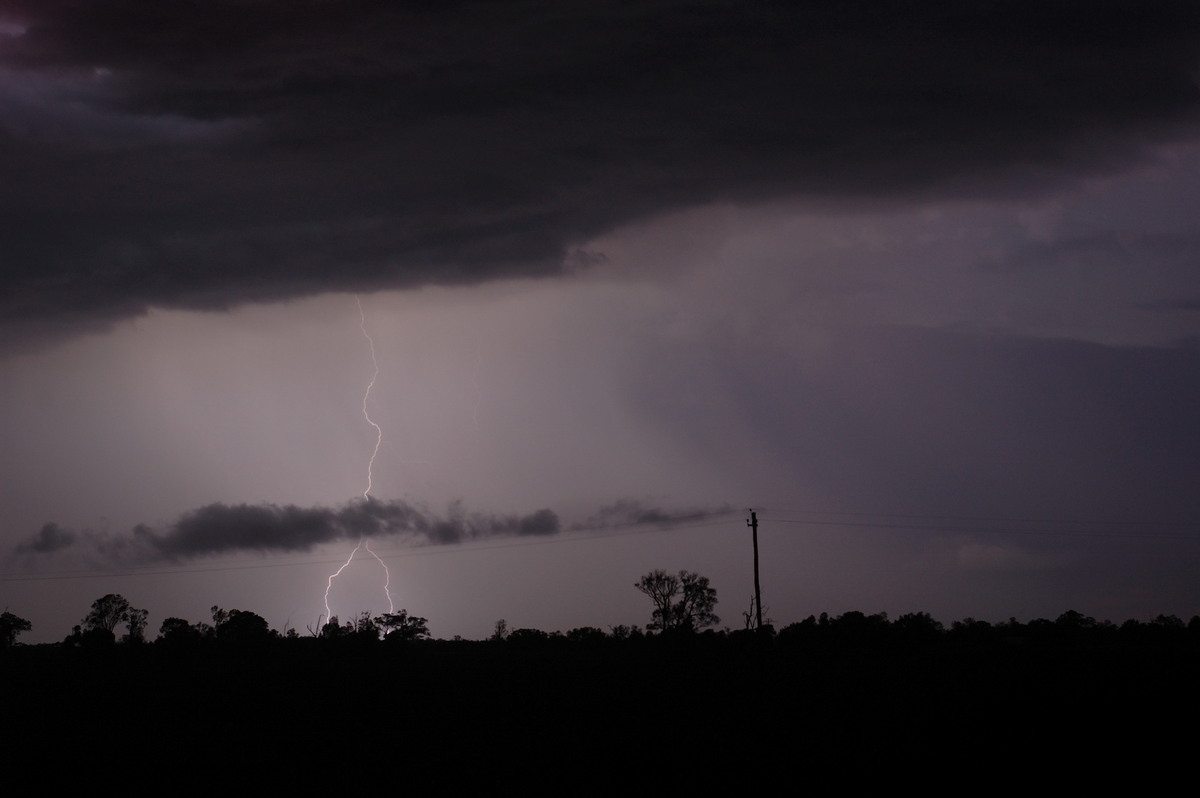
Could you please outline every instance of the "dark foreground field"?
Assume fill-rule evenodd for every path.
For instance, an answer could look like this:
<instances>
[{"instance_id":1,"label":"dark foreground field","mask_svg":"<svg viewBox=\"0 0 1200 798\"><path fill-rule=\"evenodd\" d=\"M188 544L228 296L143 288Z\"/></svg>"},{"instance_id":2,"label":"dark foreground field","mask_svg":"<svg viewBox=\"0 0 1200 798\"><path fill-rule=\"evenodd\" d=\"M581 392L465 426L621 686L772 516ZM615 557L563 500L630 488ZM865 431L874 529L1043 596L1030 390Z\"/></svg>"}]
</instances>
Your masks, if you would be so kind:
<instances>
[{"instance_id":1,"label":"dark foreground field","mask_svg":"<svg viewBox=\"0 0 1200 798\"><path fill-rule=\"evenodd\" d=\"M71 783L85 789L97 780L195 793L246 787L304 787L359 792L489 789L555 793L638 794L710 784L724 792L885 785L982 787L1002 782L1045 785L1135 777L1156 779L1191 770L1200 702L1200 636L1194 631L1144 628L1134 634L1021 630L907 639L822 635L816 627L767 640L744 634L615 640L421 641L395 645L330 644L316 639L274 640L248 647L210 645L173 649L153 644L81 648L30 646L0 652L4 697L3 743L10 774L26 772L40 784Z\"/></svg>"}]
</instances>

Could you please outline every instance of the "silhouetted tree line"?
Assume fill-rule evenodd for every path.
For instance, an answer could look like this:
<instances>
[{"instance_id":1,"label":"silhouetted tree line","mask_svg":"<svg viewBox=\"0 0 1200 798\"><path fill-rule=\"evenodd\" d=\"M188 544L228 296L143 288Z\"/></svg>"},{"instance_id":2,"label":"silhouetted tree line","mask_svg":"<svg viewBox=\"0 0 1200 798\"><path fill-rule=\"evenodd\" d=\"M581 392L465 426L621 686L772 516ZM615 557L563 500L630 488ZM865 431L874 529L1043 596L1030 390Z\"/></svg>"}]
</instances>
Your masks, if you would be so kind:
<instances>
[{"instance_id":1,"label":"silhouetted tree line","mask_svg":"<svg viewBox=\"0 0 1200 798\"><path fill-rule=\"evenodd\" d=\"M233 646L256 646L279 640L293 640L301 637L294 628L281 633L271 628L265 618L253 612L237 609L227 610L215 605L211 609L211 622L193 622L177 617L168 617L162 623L153 645L168 649L188 648L210 644ZM129 601L118 594L108 594L93 602L90 611L61 643L68 648L102 648L118 644L145 644L149 612L131 605ZM342 624L335 615L315 631L310 629L310 637L324 641L387 642L397 643L424 640L430 638L427 619L413 615L402 609L373 617L365 612ZM32 630L32 623L6 610L0 617L0 648L14 647L19 633Z\"/></svg>"},{"instance_id":2,"label":"silhouetted tree line","mask_svg":"<svg viewBox=\"0 0 1200 798\"><path fill-rule=\"evenodd\" d=\"M453 642L485 642L519 648L637 644L653 639L694 639L751 644L759 648L786 650L909 650L940 646L1019 645L1040 641L1074 645L1146 644L1155 642L1191 640L1200 644L1200 615L1185 621L1173 615L1160 615L1149 621L1128 620L1118 625L1070 610L1052 620L1039 618L1024 623L1014 618L996 624L968 617L947 627L925 612L908 613L891 620L886 613L866 614L855 610L836 616L821 613L777 629L769 624L759 629L725 630L702 629L719 621L712 610L717 598L707 579L682 570L677 576L653 570L634 586L653 600L652 620L646 627L619 625L603 629L588 626L551 632L530 628L509 629L506 620L498 620L488 641L464 641L456 637ZM165 649L184 649L213 644L243 647L267 644L273 641L305 639L340 644L408 643L432 640L427 620L403 610L373 616L366 612L342 623L336 615L303 636L292 627L280 634L262 616L250 611L212 606L210 623L170 617L163 621L153 645ZM98 648L118 644L145 645L149 611L134 607L121 595L108 594L96 600L83 620L61 643L66 647ZM18 634L32 629L31 622L7 611L0 615L0 648L16 647Z\"/></svg>"},{"instance_id":3,"label":"silhouetted tree line","mask_svg":"<svg viewBox=\"0 0 1200 798\"><path fill-rule=\"evenodd\" d=\"M1160 615L1149 621L1128 620L1119 625L1107 620L1099 620L1070 609L1053 620L1041 618L1023 622L1013 618L997 623L968 618L953 622L948 628L924 612L903 614L890 622L886 613L868 615L854 610L833 618L825 613L783 627L775 637L775 643L782 647L846 647L903 648L992 644L1015 646L1036 642L1115 644L1190 639L1200 643L1200 616L1194 616L1187 622L1173 615Z\"/></svg>"},{"instance_id":4,"label":"silhouetted tree line","mask_svg":"<svg viewBox=\"0 0 1200 798\"><path fill-rule=\"evenodd\" d=\"M1075 611L1066 611L1053 620L1038 618L1023 623L1014 618L997 623L967 618L945 626L925 612L908 613L889 621L887 613L867 614L852 610L838 616L814 615L776 630L771 625L759 630L713 630L663 633L634 626L613 626L607 631L593 627L579 627L563 633L523 628L492 636L491 641L526 647L671 640L721 641L783 651L810 650L847 651L885 650L906 651L935 647L958 648L986 645L998 645L1016 648L1037 642L1068 645L1135 645L1158 642L1189 641L1200 647L1200 615L1185 621L1173 615L1160 615L1149 621L1128 620L1121 624L1095 619Z\"/></svg>"}]
</instances>

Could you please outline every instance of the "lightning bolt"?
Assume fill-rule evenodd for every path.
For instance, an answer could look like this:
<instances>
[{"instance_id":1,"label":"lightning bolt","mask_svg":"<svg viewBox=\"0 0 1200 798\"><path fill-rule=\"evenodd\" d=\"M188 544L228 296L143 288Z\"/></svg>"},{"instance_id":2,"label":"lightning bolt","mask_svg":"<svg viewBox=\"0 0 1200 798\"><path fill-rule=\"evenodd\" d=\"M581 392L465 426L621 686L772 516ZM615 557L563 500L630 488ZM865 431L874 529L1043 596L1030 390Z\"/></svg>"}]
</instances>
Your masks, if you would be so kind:
<instances>
[{"instance_id":1,"label":"lightning bolt","mask_svg":"<svg viewBox=\"0 0 1200 798\"><path fill-rule=\"evenodd\" d=\"M382 442L382 428L371 418L368 408L369 397L379 375L379 367L372 338L366 327L365 313L360 299L356 294L355 299L360 314L360 329L367 342L373 367L373 373L364 393L362 403L362 413L368 424L375 429L376 439L371 455L368 461L366 487L362 494L363 500L371 502L370 492L373 486L373 466ZM384 588L389 608L389 613L394 613L395 609L390 589L390 572L383 560L370 547L364 535L342 565L328 577L325 595L325 619L331 619L332 615L329 603L329 595L334 581L350 564L361 548L365 549L382 567L385 575Z\"/></svg>"},{"instance_id":2,"label":"lightning bolt","mask_svg":"<svg viewBox=\"0 0 1200 798\"><path fill-rule=\"evenodd\" d=\"M376 430L376 439L372 453L367 466L367 485L362 495L364 499L369 499L369 495L373 482L373 465L378 453L382 439L382 429L370 416L368 409L368 400L379 374L379 368L373 341L366 327L365 315L360 298L356 295L355 299L360 315L360 329L368 344L374 371L364 393L362 404L362 410L365 420Z\"/></svg>"}]
</instances>

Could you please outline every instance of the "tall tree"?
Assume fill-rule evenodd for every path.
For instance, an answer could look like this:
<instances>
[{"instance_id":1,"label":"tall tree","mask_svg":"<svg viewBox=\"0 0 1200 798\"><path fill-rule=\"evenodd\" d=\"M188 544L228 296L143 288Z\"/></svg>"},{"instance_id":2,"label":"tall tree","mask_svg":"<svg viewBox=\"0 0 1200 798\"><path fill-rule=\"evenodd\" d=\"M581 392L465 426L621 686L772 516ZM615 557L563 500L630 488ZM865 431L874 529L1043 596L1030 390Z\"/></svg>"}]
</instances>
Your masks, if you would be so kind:
<instances>
[{"instance_id":1,"label":"tall tree","mask_svg":"<svg viewBox=\"0 0 1200 798\"><path fill-rule=\"evenodd\" d=\"M675 598L679 591L679 583L677 577L661 569L657 569L647 574L643 575L635 587L650 598L654 605L651 622L647 628L665 631L671 628L672 609Z\"/></svg>"},{"instance_id":2,"label":"tall tree","mask_svg":"<svg viewBox=\"0 0 1200 798\"><path fill-rule=\"evenodd\" d=\"M383 632L385 640L404 641L424 639L429 637L428 624L427 619L421 617L409 615L406 610L402 609L395 613L386 613L375 618L374 622Z\"/></svg>"},{"instance_id":3,"label":"tall tree","mask_svg":"<svg viewBox=\"0 0 1200 798\"><path fill-rule=\"evenodd\" d=\"M125 621L128 631L124 638L126 642L140 643L145 641L145 631L148 621L148 610L135 608L130 607Z\"/></svg>"},{"instance_id":4,"label":"tall tree","mask_svg":"<svg viewBox=\"0 0 1200 798\"><path fill-rule=\"evenodd\" d=\"M215 605L211 608L215 637L218 641L240 645L261 643L276 636L265 619L253 612L235 609L227 611Z\"/></svg>"},{"instance_id":5,"label":"tall tree","mask_svg":"<svg viewBox=\"0 0 1200 798\"><path fill-rule=\"evenodd\" d=\"M651 623L647 627L665 632L678 631L693 631L719 623L719 618L712 610L717 602L716 590L709 585L709 579L698 574L683 570L674 575L657 568L641 578L634 586L649 597L654 604Z\"/></svg>"},{"instance_id":6,"label":"tall tree","mask_svg":"<svg viewBox=\"0 0 1200 798\"><path fill-rule=\"evenodd\" d=\"M18 634L31 629L31 622L5 610L0 616L0 648L7 648L14 645Z\"/></svg>"},{"instance_id":7,"label":"tall tree","mask_svg":"<svg viewBox=\"0 0 1200 798\"><path fill-rule=\"evenodd\" d=\"M99 629L112 633L118 625L128 621L133 608L125 598L118 594L108 594L93 602L90 611L83 621L84 630L89 631Z\"/></svg>"},{"instance_id":8,"label":"tall tree","mask_svg":"<svg viewBox=\"0 0 1200 798\"><path fill-rule=\"evenodd\" d=\"M675 604L675 618L676 628L689 631L701 629L719 623L721 619L712 611L717 601L715 588L710 587L708 578L682 569L679 573L679 578L682 595L681 600Z\"/></svg>"},{"instance_id":9,"label":"tall tree","mask_svg":"<svg viewBox=\"0 0 1200 798\"><path fill-rule=\"evenodd\" d=\"M214 633L211 627L203 623L194 625L183 619L175 617L169 617L164 620L161 625L157 642L165 646L183 647L197 645L207 637L211 637Z\"/></svg>"}]
</instances>

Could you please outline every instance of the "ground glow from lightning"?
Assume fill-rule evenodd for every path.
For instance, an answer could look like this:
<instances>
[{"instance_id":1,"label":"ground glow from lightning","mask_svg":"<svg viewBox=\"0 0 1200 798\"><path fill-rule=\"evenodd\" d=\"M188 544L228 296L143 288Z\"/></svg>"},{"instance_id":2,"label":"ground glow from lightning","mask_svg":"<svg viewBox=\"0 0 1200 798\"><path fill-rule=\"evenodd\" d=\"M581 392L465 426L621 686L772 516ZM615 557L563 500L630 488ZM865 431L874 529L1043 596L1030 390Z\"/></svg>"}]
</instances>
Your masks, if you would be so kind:
<instances>
[{"instance_id":1,"label":"ground glow from lightning","mask_svg":"<svg viewBox=\"0 0 1200 798\"><path fill-rule=\"evenodd\" d=\"M371 456L368 461L366 487L362 494L363 500L371 502L370 492L373 486L373 466L382 442L382 428L371 418L368 408L369 397L379 375L379 367L375 352L374 343L366 327L365 313L360 298L356 295L355 300L360 314L360 329L367 342L373 366L373 373L364 392L362 403L362 412L367 423L376 430L376 439ZM364 549L382 566L385 576L384 589L387 599L390 613L394 614L395 610L390 588L390 572L383 560L370 547L364 535L342 565L328 577L325 595L325 617L327 623L333 618L329 603L329 595L334 581L350 564L360 549Z\"/></svg>"}]
</instances>

